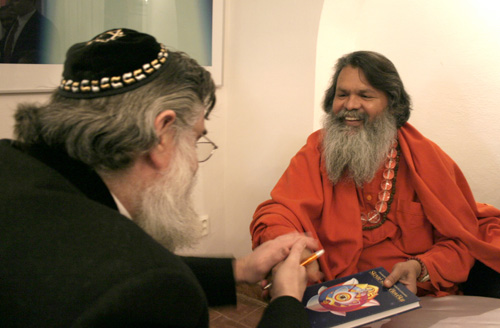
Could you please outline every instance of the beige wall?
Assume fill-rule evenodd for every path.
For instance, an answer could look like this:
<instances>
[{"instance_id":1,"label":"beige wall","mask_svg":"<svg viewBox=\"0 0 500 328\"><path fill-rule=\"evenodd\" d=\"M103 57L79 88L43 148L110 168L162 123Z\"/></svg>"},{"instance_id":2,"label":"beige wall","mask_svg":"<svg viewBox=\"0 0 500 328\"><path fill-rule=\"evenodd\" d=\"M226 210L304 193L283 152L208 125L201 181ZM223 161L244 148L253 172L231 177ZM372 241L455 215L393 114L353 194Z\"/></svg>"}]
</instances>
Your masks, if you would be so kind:
<instances>
[{"instance_id":1,"label":"beige wall","mask_svg":"<svg viewBox=\"0 0 500 328\"><path fill-rule=\"evenodd\" d=\"M289 160L303 144L306 137L313 128L314 78L317 33L323 0L226 0L224 71L224 84L221 95L224 99L222 115L226 117L225 140L225 187L224 212L227 248L238 256L250 250L249 224L254 211L259 203L269 198L269 192L283 172Z\"/></svg>"},{"instance_id":2,"label":"beige wall","mask_svg":"<svg viewBox=\"0 0 500 328\"><path fill-rule=\"evenodd\" d=\"M251 0L225 0L225 7L223 85L218 92L217 107L207 125L210 136L220 147L216 155L203 165L199 177L201 181L198 203L203 205L202 212L209 215L211 233L193 253L199 254L220 254L240 256L250 251L249 224L257 205L268 198L270 191L285 169L289 160L303 144L307 136L313 129L314 77L317 32L323 0Z\"/></svg>"}]
</instances>

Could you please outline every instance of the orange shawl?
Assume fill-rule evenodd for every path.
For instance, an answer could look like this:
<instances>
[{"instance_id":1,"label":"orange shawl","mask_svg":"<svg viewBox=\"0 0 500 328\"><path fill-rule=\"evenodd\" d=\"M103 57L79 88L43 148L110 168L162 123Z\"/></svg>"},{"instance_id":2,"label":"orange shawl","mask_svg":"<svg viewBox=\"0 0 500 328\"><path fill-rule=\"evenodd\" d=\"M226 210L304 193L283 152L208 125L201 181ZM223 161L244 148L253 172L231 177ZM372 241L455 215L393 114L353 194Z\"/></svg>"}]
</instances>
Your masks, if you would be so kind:
<instances>
[{"instance_id":1,"label":"orange shawl","mask_svg":"<svg viewBox=\"0 0 500 328\"><path fill-rule=\"evenodd\" d=\"M498 272L500 272L500 211L491 205L476 203L466 180L459 168L440 148L421 135L415 128L407 124L399 130L399 141L402 153L410 169L410 177L429 220L435 228L443 235L453 239L460 239L468 248L472 256ZM429 164L429 158L435 159Z\"/></svg>"},{"instance_id":2,"label":"orange shawl","mask_svg":"<svg viewBox=\"0 0 500 328\"><path fill-rule=\"evenodd\" d=\"M250 227L254 247L267 240L292 231L309 232L319 240L327 253L318 260L327 280L348 275L356 272L365 265L371 265L370 258L385 258L381 264L391 271L393 264L410 256L419 255L427 265L435 291L444 290L465 279L471 264L469 254L500 273L500 210L485 204L476 204L466 180L456 164L435 144L421 135L417 130L407 123L397 131L404 165L398 174L398 185L403 186L396 188L395 204L383 226L367 233L361 230L359 198L354 184L342 181L333 186L329 180L321 157L321 131L317 131L310 136L307 143L292 159L289 166L271 193L271 199L261 204L257 209ZM387 234L379 238L385 243L372 254L366 247L368 240L377 235ZM429 221L437 233L424 236L425 228L417 228L420 223L429 225ZM454 255L456 264L451 266L442 259L449 260L449 254ZM432 247L432 241L437 235L442 241L438 247ZM415 193L421 203L408 202ZM432 289L429 283L422 288ZM387 243L393 239L394 245Z\"/></svg>"}]
</instances>

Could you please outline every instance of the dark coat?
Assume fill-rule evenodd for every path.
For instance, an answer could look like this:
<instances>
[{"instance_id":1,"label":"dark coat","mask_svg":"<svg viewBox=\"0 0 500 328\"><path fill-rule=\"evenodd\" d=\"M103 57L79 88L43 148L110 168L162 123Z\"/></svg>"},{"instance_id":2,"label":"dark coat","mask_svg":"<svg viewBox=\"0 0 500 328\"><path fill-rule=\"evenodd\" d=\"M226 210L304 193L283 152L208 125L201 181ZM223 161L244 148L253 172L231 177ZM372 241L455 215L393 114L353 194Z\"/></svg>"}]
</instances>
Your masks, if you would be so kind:
<instances>
[{"instance_id":1,"label":"dark coat","mask_svg":"<svg viewBox=\"0 0 500 328\"><path fill-rule=\"evenodd\" d=\"M10 141L4 139L0 144L0 295L0 323L4 327L208 327L208 305L234 304L236 300L231 259L181 258L169 252L130 220L119 214L112 197L100 177L85 165L69 158L65 154L39 147L22 150L12 146ZM304 327L308 325L305 311L299 301L289 297L283 297L273 301L266 311L261 322L261 327L289 327L288 321L293 323L292 327Z\"/></svg>"}]
</instances>

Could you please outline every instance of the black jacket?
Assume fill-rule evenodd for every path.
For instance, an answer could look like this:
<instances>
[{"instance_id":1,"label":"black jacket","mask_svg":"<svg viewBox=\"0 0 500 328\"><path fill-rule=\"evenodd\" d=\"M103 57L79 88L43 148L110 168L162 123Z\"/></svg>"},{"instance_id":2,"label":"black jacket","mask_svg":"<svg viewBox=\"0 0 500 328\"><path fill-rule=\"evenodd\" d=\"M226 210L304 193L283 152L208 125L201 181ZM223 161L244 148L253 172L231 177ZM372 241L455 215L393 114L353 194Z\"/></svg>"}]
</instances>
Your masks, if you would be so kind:
<instances>
[{"instance_id":1,"label":"black jacket","mask_svg":"<svg viewBox=\"0 0 500 328\"><path fill-rule=\"evenodd\" d=\"M132 221L120 215L108 190L98 175L82 163L73 160L64 154L42 147L33 147L23 150L13 146L10 140L2 140L0 144L0 306L1 327L208 327L208 306L236 303L236 297L232 267L232 259L182 258L171 253L155 241ZM308 325L305 311L299 301L289 297L274 300L267 309L260 324L261 327L304 327Z\"/></svg>"}]
</instances>

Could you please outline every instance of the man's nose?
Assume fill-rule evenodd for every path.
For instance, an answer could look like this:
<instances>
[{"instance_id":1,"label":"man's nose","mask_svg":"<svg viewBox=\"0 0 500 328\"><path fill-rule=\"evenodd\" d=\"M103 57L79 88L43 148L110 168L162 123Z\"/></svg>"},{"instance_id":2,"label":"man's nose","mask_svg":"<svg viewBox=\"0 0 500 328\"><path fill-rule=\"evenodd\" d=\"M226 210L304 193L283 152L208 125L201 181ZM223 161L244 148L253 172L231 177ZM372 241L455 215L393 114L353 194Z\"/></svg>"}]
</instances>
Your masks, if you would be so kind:
<instances>
[{"instance_id":1,"label":"man's nose","mask_svg":"<svg viewBox=\"0 0 500 328\"><path fill-rule=\"evenodd\" d=\"M358 97L354 95L350 95L346 101L345 106L346 110L352 110L359 109L360 105L360 103Z\"/></svg>"}]
</instances>

